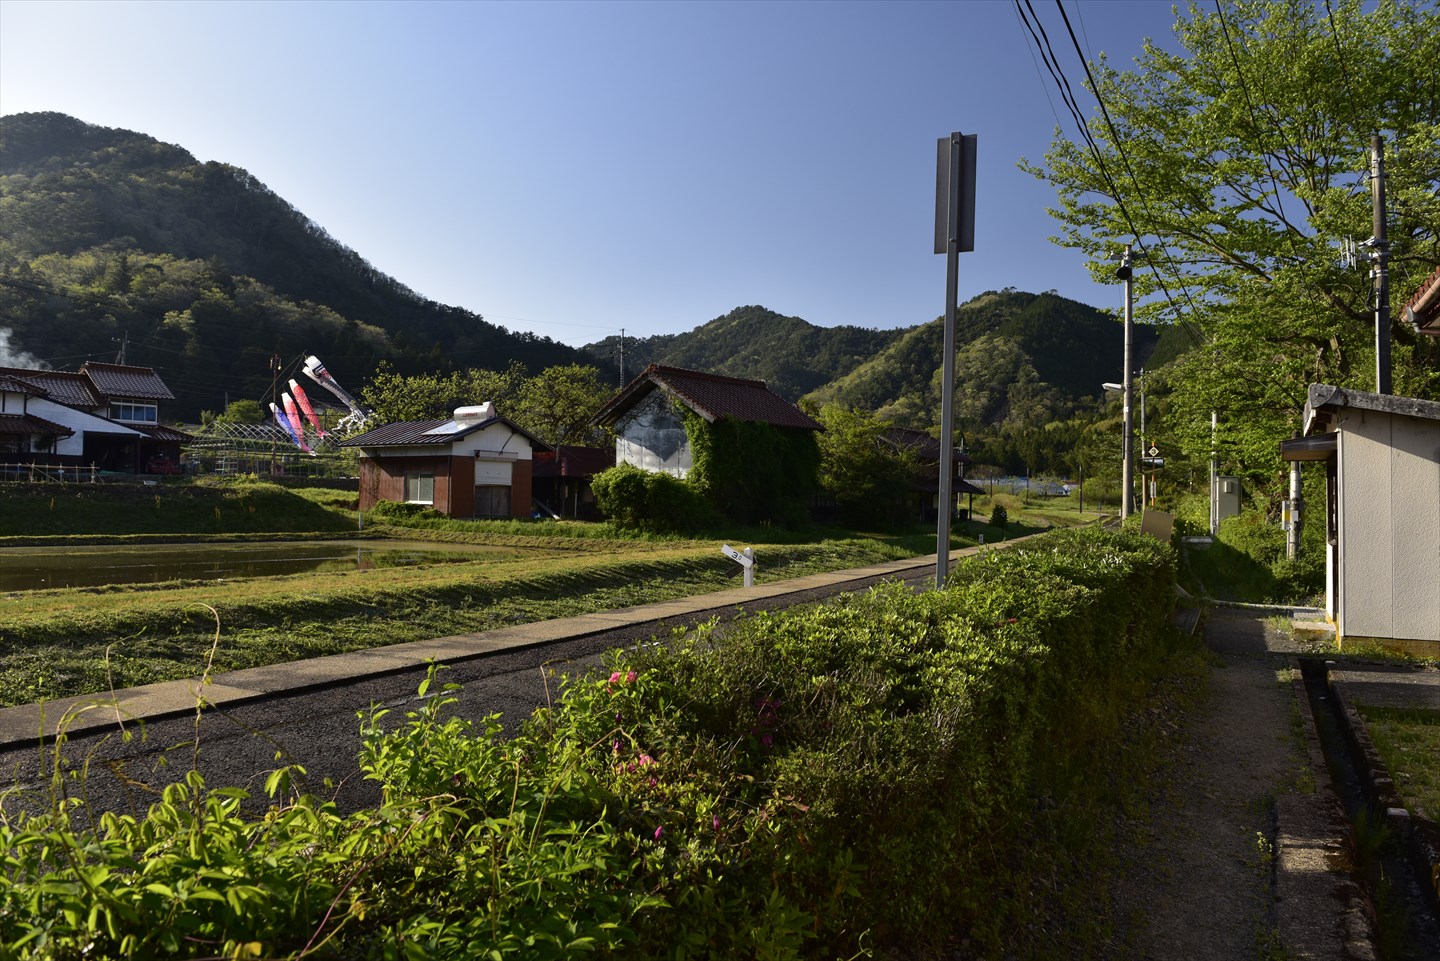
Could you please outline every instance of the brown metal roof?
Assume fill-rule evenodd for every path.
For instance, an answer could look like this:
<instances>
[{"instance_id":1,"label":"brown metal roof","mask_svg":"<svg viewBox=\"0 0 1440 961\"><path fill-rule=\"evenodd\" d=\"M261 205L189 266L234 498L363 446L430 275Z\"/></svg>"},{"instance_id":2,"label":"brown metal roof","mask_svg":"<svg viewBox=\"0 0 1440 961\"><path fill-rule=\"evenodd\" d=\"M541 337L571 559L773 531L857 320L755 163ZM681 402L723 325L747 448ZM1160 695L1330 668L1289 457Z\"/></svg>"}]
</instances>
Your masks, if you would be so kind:
<instances>
[{"instance_id":1,"label":"brown metal roof","mask_svg":"<svg viewBox=\"0 0 1440 961\"><path fill-rule=\"evenodd\" d=\"M533 448L549 449L549 445L520 426L502 417L494 417L472 424L458 424L452 420L432 420L412 422L401 422L382 426L344 440L337 446L346 447L447 446L476 431L497 423L502 424L529 440Z\"/></svg>"},{"instance_id":2,"label":"brown metal roof","mask_svg":"<svg viewBox=\"0 0 1440 961\"><path fill-rule=\"evenodd\" d=\"M637 403L655 389L663 390L697 412L708 421L729 417L748 422L767 423L776 426L822 431L822 425L770 390L763 380L750 380L652 364L621 391L594 416L593 422L608 426L615 423Z\"/></svg>"},{"instance_id":3,"label":"brown metal roof","mask_svg":"<svg viewBox=\"0 0 1440 961\"><path fill-rule=\"evenodd\" d=\"M923 460L938 462L941 455L940 440L923 431L898 427L892 427L885 432L884 439L896 448L907 448ZM952 448L952 461L956 463L970 463L971 459L966 452L957 448Z\"/></svg>"},{"instance_id":4,"label":"brown metal roof","mask_svg":"<svg viewBox=\"0 0 1440 961\"><path fill-rule=\"evenodd\" d=\"M152 368L99 363L88 361L81 366L81 372L87 375L100 393L108 398L155 400L174 400L174 395Z\"/></svg>"},{"instance_id":5,"label":"brown metal roof","mask_svg":"<svg viewBox=\"0 0 1440 961\"><path fill-rule=\"evenodd\" d=\"M562 445L557 447L554 454L546 452L536 456L533 465L533 476L537 479L553 477L589 477L615 466L616 454L614 448L599 448L580 446Z\"/></svg>"},{"instance_id":6,"label":"brown metal roof","mask_svg":"<svg viewBox=\"0 0 1440 961\"><path fill-rule=\"evenodd\" d=\"M54 436L71 436L75 432L69 428L32 415L8 415L0 415L0 434L12 434Z\"/></svg>"}]
</instances>

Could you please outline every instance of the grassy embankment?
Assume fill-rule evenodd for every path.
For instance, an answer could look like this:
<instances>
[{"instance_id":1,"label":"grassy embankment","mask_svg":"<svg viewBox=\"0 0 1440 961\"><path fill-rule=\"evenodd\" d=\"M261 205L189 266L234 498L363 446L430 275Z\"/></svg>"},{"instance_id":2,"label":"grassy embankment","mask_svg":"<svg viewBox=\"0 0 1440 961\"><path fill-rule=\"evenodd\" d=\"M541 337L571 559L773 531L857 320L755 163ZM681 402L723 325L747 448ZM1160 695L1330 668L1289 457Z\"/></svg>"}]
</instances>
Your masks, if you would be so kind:
<instances>
[{"instance_id":1,"label":"grassy embankment","mask_svg":"<svg viewBox=\"0 0 1440 961\"><path fill-rule=\"evenodd\" d=\"M229 670L616 608L723 589L738 583L738 569L718 552L721 540L627 536L609 525L566 522L475 522L414 520L401 527L366 524L367 536L508 545L527 550L522 557L441 565L234 580L26 592L0 596L0 707L192 676L202 668L220 630L213 668ZM326 536L353 535L356 523L351 493L242 482L211 486L0 488L0 545ZM830 530L802 532L733 531L731 540L756 547L760 582L934 552L933 533L876 536ZM1003 530L972 522L955 526L954 547L1034 532L1022 523Z\"/></svg>"}]
</instances>

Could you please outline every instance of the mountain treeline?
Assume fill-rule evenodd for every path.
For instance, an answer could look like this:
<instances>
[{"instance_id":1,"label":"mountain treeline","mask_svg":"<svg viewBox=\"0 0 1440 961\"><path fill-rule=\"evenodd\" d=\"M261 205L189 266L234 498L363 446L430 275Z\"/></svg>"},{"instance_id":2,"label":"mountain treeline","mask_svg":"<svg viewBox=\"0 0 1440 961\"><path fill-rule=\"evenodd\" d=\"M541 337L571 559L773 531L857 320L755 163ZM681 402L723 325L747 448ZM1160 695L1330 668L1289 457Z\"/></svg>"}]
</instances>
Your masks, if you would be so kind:
<instances>
[{"instance_id":1,"label":"mountain treeline","mask_svg":"<svg viewBox=\"0 0 1440 961\"><path fill-rule=\"evenodd\" d=\"M758 305L741 306L688 332L628 339L622 345L627 378L654 363L764 381L772 390L793 402L854 369L903 334L901 330L875 330L853 326L819 327L795 316L785 316ZM618 362L622 339L612 336L583 348L599 362Z\"/></svg>"},{"instance_id":2,"label":"mountain treeline","mask_svg":"<svg viewBox=\"0 0 1440 961\"><path fill-rule=\"evenodd\" d=\"M124 343L127 362L156 367L178 395L175 413L193 418L201 408L219 409L226 395L256 396L271 383L270 357L278 354L287 365L305 353L318 353L336 375L358 385L385 359L397 370L415 373L464 367L505 368L514 360L531 370L592 360L585 354L552 340L495 326L473 312L428 300L381 272L242 169L216 162L201 163L185 150L142 134L95 126L55 112L0 117L0 327L9 328L9 349L67 368L88 358L112 360Z\"/></svg>"}]
</instances>

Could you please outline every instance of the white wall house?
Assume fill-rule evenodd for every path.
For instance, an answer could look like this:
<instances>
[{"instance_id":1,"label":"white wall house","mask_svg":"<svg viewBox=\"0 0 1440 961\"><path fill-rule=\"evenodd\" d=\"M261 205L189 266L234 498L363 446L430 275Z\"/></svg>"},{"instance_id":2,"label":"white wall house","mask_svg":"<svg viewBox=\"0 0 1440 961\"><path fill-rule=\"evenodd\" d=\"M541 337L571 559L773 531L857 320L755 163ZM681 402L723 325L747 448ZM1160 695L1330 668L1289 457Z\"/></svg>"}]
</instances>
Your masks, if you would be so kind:
<instances>
[{"instance_id":1,"label":"white wall house","mask_svg":"<svg viewBox=\"0 0 1440 961\"><path fill-rule=\"evenodd\" d=\"M146 471L159 459L173 466L179 459L179 445L189 437L160 423L160 404L174 397L159 376L150 368L88 362L77 372L0 367L0 462L127 472Z\"/></svg>"},{"instance_id":2,"label":"white wall house","mask_svg":"<svg viewBox=\"0 0 1440 961\"><path fill-rule=\"evenodd\" d=\"M1280 444L1285 460L1325 462L1327 478L1324 515L1326 538L1326 609L1343 647L1347 642L1374 641L1428 655L1440 655L1440 402L1368 393L1317 384L1311 386L1304 416L1304 436Z\"/></svg>"}]
</instances>

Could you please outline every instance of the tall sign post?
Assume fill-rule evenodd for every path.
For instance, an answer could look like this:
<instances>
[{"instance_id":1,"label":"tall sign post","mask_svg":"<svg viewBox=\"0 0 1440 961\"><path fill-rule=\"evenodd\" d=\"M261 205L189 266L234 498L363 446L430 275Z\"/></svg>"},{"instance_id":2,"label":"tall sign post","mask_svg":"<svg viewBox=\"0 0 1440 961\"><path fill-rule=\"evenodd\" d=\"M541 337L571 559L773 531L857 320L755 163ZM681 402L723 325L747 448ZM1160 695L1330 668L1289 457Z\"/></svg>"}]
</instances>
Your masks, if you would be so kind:
<instances>
[{"instance_id":1,"label":"tall sign post","mask_svg":"<svg viewBox=\"0 0 1440 961\"><path fill-rule=\"evenodd\" d=\"M958 253L974 250L974 215L977 136L954 132L937 140L936 211L934 253L947 255L947 280L942 367L942 397L937 534L936 588L942 588L948 575L948 560L953 500L953 411L956 304L958 297Z\"/></svg>"},{"instance_id":2,"label":"tall sign post","mask_svg":"<svg viewBox=\"0 0 1440 961\"><path fill-rule=\"evenodd\" d=\"M1134 500L1133 453L1133 347L1132 246L1127 243L1116 275L1124 283L1124 331L1123 358L1124 362L1123 391L1122 489L1124 493L1121 508L1121 519L1129 518Z\"/></svg>"}]
</instances>

